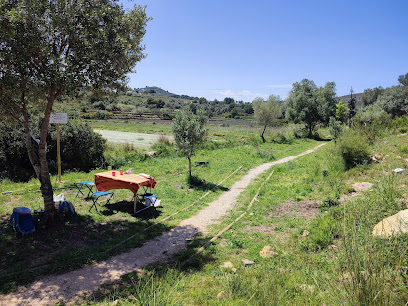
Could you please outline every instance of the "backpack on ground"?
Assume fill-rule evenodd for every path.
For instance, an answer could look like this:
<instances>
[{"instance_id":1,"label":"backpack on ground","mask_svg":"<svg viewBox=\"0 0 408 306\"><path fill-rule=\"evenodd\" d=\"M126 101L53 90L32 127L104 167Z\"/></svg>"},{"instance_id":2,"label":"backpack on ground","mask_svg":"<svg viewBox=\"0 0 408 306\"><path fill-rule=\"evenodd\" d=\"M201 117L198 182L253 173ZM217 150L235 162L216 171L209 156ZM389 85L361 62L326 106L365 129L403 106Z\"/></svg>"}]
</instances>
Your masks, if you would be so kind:
<instances>
[{"instance_id":1,"label":"backpack on ground","mask_svg":"<svg viewBox=\"0 0 408 306\"><path fill-rule=\"evenodd\" d=\"M13 231L18 232L19 232L23 235L31 233L35 231L35 227L33 218L30 209L26 207L17 207L13 209L13 212L11 216L10 215L9 225Z\"/></svg>"},{"instance_id":2,"label":"backpack on ground","mask_svg":"<svg viewBox=\"0 0 408 306\"><path fill-rule=\"evenodd\" d=\"M75 209L73 204L70 202L65 200L60 202L59 201L58 208L59 213L63 214L76 215Z\"/></svg>"}]
</instances>

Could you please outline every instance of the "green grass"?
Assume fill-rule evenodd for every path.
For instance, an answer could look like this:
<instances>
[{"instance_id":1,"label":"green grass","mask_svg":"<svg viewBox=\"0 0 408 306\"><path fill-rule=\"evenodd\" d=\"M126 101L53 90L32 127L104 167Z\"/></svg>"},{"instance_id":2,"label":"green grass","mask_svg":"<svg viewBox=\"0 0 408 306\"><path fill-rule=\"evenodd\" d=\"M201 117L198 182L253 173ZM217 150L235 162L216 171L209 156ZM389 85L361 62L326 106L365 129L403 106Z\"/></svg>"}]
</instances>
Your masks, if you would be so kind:
<instances>
[{"instance_id":1,"label":"green grass","mask_svg":"<svg viewBox=\"0 0 408 306\"><path fill-rule=\"evenodd\" d=\"M158 209L156 214L142 214L136 217L132 216L133 206L130 201L133 195L129 190L116 190L113 204L115 214L102 207L101 214L87 212L92 201L79 197L75 198L76 190L70 188L74 182L93 179L93 175L107 169L97 169L89 173L72 172L63 174L64 183L58 185L56 176L51 177L56 194L63 193L67 199L73 203L78 214L75 218L66 219L64 224L58 225L53 228L44 228L40 219L35 216L37 229L35 233L22 237L11 232L7 223L13 207L24 206L34 209L42 208L42 199L39 190L39 182L33 179L26 183L16 183L6 180L1 181L0 186L0 257L0 290L4 292L14 289L19 285L32 281L42 275L65 272L95 261L101 260L129 249L140 246L145 241L154 237L178 224L180 220L190 217L211 201L215 199L250 169L262 163L270 160L270 156L261 156L258 151L271 151L276 159L291 155L296 155L316 145L317 141L302 139L304 140L293 140L289 143L271 143L252 145L231 146L218 149L200 149L193 160L209 160L209 167L193 167L193 174L201 179L205 179L206 183L196 188L190 188L186 181L188 166L187 160L171 151L169 156L141 159L139 153L133 153L133 148L111 147L109 154L125 157L124 167L133 167L136 173L147 173L155 177L158 183L154 191L162 201L162 207ZM151 231L144 233L143 229L155 222L189 205L209 190L213 190L203 201L166 222L157 226ZM127 238L137 233L141 234L109 253L102 253ZM241 166L243 168L218 188L211 188ZM226 135L235 141L236 136ZM30 261L25 261L29 253ZM245 134L242 129L239 133ZM61 259L65 264L61 265ZM170 146L170 150L175 150Z\"/></svg>"},{"instance_id":2,"label":"green grass","mask_svg":"<svg viewBox=\"0 0 408 306\"><path fill-rule=\"evenodd\" d=\"M136 304L145 305L165 304L170 305L275 305L287 304L335 305L339 304L366 305L404 304L408 298L407 279L407 234L388 240L382 240L371 236L372 227L383 218L395 213L406 205L401 203L406 196L406 173L394 174L391 170L398 166L403 166L395 153L401 145L401 139L394 135L376 142L372 152L389 155L383 162L360 166L344 172L344 164L334 154L333 144L327 145L314 154L307 155L292 162L274 167L274 174L261 191L251 211L220 238L187 265L183 264L200 246L244 211L261 183L269 173L264 174L249 186L239 199L236 209L218 225L214 225L208 235L197 237L186 251L180 253L174 262L154 265L145 269L142 275L130 274L124 277L121 283L103 288L88 302L92 304L107 304L114 301L124 305ZM321 211L318 205L330 196L334 198L351 190L351 184L359 181L369 181L376 184L373 189L337 206L326 207ZM260 258L259 251L268 244L279 256L268 259ZM316 204L315 215L308 215L301 208L315 200ZM229 260L237 270L219 267ZM244 267L242 259L251 259L256 264Z\"/></svg>"}]
</instances>

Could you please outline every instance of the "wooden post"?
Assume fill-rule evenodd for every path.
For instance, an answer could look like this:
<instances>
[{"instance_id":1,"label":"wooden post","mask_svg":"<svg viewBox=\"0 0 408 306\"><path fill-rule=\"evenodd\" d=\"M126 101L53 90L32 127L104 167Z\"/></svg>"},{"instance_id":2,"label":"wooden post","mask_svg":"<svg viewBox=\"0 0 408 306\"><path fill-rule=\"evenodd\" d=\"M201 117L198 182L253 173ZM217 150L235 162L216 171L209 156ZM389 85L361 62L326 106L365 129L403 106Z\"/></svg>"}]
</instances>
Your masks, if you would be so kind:
<instances>
[{"instance_id":1,"label":"wooden post","mask_svg":"<svg viewBox=\"0 0 408 306\"><path fill-rule=\"evenodd\" d=\"M59 123L56 124L57 132L57 154L58 172L58 180L60 184L61 182L61 163L60 146L60 132Z\"/></svg>"}]
</instances>

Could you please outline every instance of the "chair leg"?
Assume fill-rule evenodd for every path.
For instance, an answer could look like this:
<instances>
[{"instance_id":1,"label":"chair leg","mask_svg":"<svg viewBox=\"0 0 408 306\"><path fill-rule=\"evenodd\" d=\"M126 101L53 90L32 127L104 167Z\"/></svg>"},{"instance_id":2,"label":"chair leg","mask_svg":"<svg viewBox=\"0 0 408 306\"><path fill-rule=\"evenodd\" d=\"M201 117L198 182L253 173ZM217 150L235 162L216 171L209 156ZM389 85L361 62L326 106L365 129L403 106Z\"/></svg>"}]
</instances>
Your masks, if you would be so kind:
<instances>
[{"instance_id":1,"label":"chair leg","mask_svg":"<svg viewBox=\"0 0 408 306\"><path fill-rule=\"evenodd\" d=\"M92 197L93 204L91 206L89 210L90 213L93 207L95 207L96 212L99 213L98 209L97 208L97 200L100 198L98 197Z\"/></svg>"},{"instance_id":2,"label":"chair leg","mask_svg":"<svg viewBox=\"0 0 408 306\"><path fill-rule=\"evenodd\" d=\"M113 211L112 207L110 203L110 200L113 199L114 195L113 191L112 194L108 196L107 200L106 205L109 205L109 209Z\"/></svg>"},{"instance_id":3,"label":"chair leg","mask_svg":"<svg viewBox=\"0 0 408 306\"><path fill-rule=\"evenodd\" d=\"M75 186L78 190L77 194L76 194L75 198L77 198L80 192L83 196L84 195L82 191L81 190L83 186L81 185L79 185L75 184Z\"/></svg>"}]
</instances>

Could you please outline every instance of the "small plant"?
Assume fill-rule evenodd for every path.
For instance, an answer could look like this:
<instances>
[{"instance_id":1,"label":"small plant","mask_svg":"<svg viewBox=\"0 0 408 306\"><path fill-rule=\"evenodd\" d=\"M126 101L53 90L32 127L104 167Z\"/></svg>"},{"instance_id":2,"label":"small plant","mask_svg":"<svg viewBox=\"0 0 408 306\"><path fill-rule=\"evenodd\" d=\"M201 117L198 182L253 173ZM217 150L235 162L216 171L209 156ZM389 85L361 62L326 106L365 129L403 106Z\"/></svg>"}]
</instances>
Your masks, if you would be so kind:
<instances>
[{"instance_id":1,"label":"small plant","mask_svg":"<svg viewBox=\"0 0 408 306\"><path fill-rule=\"evenodd\" d=\"M339 204L339 200L336 198L332 198L330 196L323 200L320 206L321 210L325 210L331 207L338 206Z\"/></svg>"},{"instance_id":2,"label":"small plant","mask_svg":"<svg viewBox=\"0 0 408 306\"><path fill-rule=\"evenodd\" d=\"M358 165L370 163L370 149L366 137L362 134L357 131L349 131L341 136L338 141L338 152L343 159L347 170L352 168Z\"/></svg>"},{"instance_id":3,"label":"small plant","mask_svg":"<svg viewBox=\"0 0 408 306\"><path fill-rule=\"evenodd\" d=\"M334 218L330 215L324 215L318 217L312 221L308 228L309 234L305 239L305 240L300 243L302 249L306 251L317 251L321 250L325 248L330 244L331 244L335 236L337 236L337 231Z\"/></svg>"}]
</instances>

